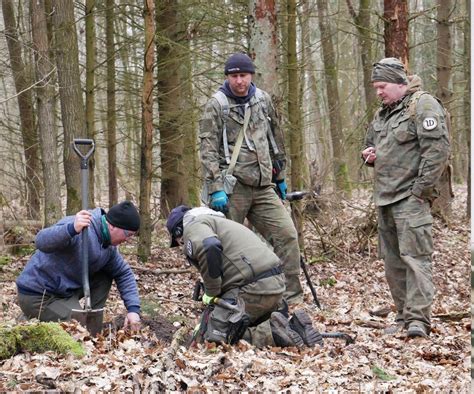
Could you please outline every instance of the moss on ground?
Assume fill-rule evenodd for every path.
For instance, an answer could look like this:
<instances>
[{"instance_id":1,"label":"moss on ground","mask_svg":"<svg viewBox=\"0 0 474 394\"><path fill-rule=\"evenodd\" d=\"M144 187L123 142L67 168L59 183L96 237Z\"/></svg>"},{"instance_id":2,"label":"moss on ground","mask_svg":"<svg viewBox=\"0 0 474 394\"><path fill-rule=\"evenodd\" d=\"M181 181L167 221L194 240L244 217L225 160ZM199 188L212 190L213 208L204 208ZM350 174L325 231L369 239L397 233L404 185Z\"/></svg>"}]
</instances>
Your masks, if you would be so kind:
<instances>
[{"instance_id":1,"label":"moss on ground","mask_svg":"<svg viewBox=\"0 0 474 394\"><path fill-rule=\"evenodd\" d=\"M78 357L85 355L85 351L81 344L72 338L58 323L41 322L39 323L28 323L12 327L0 326L0 360L11 357L18 353L23 352L41 353L49 351L53 351L62 354L72 354Z\"/></svg>"}]
</instances>

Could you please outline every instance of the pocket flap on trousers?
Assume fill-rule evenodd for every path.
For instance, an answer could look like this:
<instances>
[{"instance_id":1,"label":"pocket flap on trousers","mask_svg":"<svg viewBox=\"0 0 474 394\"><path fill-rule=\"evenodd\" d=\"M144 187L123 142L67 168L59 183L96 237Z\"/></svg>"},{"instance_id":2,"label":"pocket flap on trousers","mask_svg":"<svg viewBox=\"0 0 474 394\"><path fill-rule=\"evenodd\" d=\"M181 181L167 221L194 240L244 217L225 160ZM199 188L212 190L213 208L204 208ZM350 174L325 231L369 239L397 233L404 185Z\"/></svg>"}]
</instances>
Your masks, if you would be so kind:
<instances>
[{"instance_id":1,"label":"pocket flap on trousers","mask_svg":"<svg viewBox=\"0 0 474 394\"><path fill-rule=\"evenodd\" d=\"M413 219L410 220L410 227L412 227L414 228L429 224L432 224L433 220L434 219L430 216L424 216L424 217Z\"/></svg>"}]
</instances>

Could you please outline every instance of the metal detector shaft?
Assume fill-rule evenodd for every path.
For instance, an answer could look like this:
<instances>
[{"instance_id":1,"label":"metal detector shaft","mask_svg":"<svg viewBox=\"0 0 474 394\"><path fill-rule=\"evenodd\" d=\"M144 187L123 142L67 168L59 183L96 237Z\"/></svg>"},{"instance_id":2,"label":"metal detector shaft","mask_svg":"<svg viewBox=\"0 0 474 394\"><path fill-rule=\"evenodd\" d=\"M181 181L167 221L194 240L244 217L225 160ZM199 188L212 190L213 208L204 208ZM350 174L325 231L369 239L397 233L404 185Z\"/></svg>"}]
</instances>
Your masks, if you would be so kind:
<instances>
[{"instance_id":1,"label":"metal detector shaft","mask_svg":"<svg viewBox=\"0 0 474 394\"><path fill-rule=\"evenodd\" d=\"M316 291L313 285L309 274L307 270L306 264L302 255L300 255L300 265L304 273L307 282L315 302L316 306L320 308L322 311L322 308L316 293Z\"/></svg>"}]
</instances>

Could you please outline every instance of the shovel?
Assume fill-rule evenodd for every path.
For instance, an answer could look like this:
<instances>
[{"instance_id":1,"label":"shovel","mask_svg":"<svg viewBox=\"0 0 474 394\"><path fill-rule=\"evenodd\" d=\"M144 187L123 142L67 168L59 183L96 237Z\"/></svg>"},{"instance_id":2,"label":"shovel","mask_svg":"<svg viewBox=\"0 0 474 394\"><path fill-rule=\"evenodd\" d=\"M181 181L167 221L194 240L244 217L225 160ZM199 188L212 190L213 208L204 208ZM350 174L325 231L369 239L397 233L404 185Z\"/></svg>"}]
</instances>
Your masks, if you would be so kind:
<instances>
[{"instance_id":1,"label":"shovel","mask_svg":"<svg viewBox=\"0 0 474 394\"><path fill-rule=\"evenodd\" d=\"M82 241L81 259L82 261L82 278L84 298L84 309L72 309L71 318L77 320L80 324L88 329L92 336L95 336L102 331L103 319L103 308L99 309L92 309L91 304L91 300L89 280L88 257L88 227L84 227L81 233ZM88 210L88 160L95 150L95 145L93 139L74 139L72 145L74 150L80 158L81 178L82 210ZM80 145L89 147L87 153L83 154L79 148Z\"/></svg>"}]
</instances>

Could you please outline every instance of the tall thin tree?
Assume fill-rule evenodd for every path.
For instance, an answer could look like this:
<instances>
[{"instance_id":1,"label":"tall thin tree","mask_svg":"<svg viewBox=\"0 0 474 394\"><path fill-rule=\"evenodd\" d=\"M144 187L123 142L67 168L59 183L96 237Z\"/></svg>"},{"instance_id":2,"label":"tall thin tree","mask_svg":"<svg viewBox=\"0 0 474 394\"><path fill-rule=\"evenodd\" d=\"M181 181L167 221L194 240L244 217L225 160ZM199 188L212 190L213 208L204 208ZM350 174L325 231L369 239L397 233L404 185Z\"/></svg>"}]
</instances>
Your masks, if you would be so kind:
<instances>
[{"instance_id":1,"label":"tall thin tree","mask_svg":"<svg viewBox=\"0 0 474 394\"><path fill-rule=\"evenodd\" d=\"M85 15L86 54L86 85L85 98L86 104L85 108L86 124L86 132L87 138L95 140L95 86L96 54L95 20L96 0L86 0ZM89 162L89 190L90 194L89 199L89 206L94 206L95 188L95 159L93 155Z\"/></svg>"},{"instance_id":2,"label":"tall thin tree","mask_svg":"<svg viewBox=\"0 0 474 394\"><path fill-rule=\"evenodd\" d=\"M43 2L31 0L29 1L34 54L35 58L36 80L41 82L36 84L36 93L38 117L39 140L41 150L44 192L44 200L43 209L45 226L49 226L55 223L62 215L58 152L57 147L57 128L55 124L55 97L54 76L55 68L50 58L50 49L48 36L47 19L49 14L46 10Z\"/></svg>"},{"instance_id":3,"label":"tall thin tree","mask_svg":"<svg viewBox=\"0 0 474 394\"><path fill-rule=\"evenodd\" d=\"M38 219L40 215L40 202L41 184L39 176L39 156L38 139L34 123L33 100L31 90L31 67L25 63L22 57L23 50L19 37L14 10L14 2L11 0L2 0L2 8L5 27L5 32L15 87L17 94L17 99L20 116L20 127L23 144L23 149L25 160L26 196L25 200L28 217L32 219Z\"/></svg>"},{"instance_id":4,"label":"tall thin tree","mask_svg":"<svg viewBox=\"0 0 474 394\"><path fill-rule=\"evenodd\" d=\"M140 173L140 198L139 205L141 221L138 249L138 258L142 261L147 261L151 252L151 232L152 228L150 206L152 177L153 173L152 163L153 159L153 135L154 131L153 122L153 90L154 86L153 75L153 67L155 59L155 48L154 44L155 26L155 5L154 0L144 0L144 4L143 13L145 25L145 49L143 79L142 102L142 127Z\"/></svg>"},{"instance_id":5,"label":"tall thin tree","mask_svg":"<svg viewBox=\"0 0 474 394\"><path fill-rule=\"evenodd\" d=\"M345 156L344 139L341 119L338 80L338 73L334 48L329 20L329 14L327 1L321 0L317 0L318 16L318 21L321 33L321 39L326 89L326 93L328 101L330 126L334 160L333 169L335 181L336 189L343 192L348 196L351 194L351 187L349 181L347 165L345 161Z\"/></svg>"},{"instance_id":6,"label":"tall thin tree","mask_svg":"<svg viewBox=\"0 0 474 394\"><path fill-rule=\"evenodd\" d=\"M63 149L64 171L66 180L67 200L66 214L73 214L81 210L80 175L80 163L78 158L71 148L71 144L74 138L84 138L86 129L85 124L84 107L79 65L79 57L74 10L74 3L69 0L56 0L52 17L54 29L54 49L57 68L61 109L61 116L64 134L64 145Z\"/></svg>"},{"instance_id":7,"label":"tall thin tree","mask_svg":"<svg viewBox=\"0 0 474 394\"><path fill-rule=\"evenodd\" d=\"M116 204L118 200L117 171L117 150L116 127L116 85L115 80L116 76L115 67L115 59L116 57L114 39L114 24L115 20L114 15L114 0L106 0L106 42L107 64L107 142L108 164L108 174L109 206Z\"/></svg>"}]
</instances>

